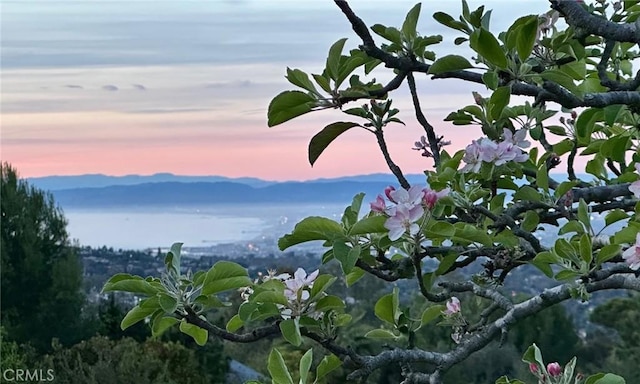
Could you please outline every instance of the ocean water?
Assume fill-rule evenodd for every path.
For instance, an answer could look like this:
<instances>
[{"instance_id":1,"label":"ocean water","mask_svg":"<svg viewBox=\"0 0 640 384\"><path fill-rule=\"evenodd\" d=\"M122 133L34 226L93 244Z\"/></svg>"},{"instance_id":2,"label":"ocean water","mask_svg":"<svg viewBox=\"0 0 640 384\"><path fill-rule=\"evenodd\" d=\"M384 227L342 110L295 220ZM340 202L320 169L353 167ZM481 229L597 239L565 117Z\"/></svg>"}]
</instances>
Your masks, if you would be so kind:
<instances>
[{"instance_id":1,"label":"ocean water","mask_svg":"<svg viewBox=\"0 0 640 384\"><path fill-rule=\"evenodd\" d=\"M126 249L166 248L175 242L183 242L185 247L197 247L255 239L262 236L281 236L290 231L297 222L307 216L315 215L328 217L339 220L345 205L324 205L318 204L298 205L284 204L274 205L244 204L242 205L156 207L112 208L86 208L62 207L68 222L67 228L71 238L77 240L80 244L95 247L103 246Z\"/></svg>"}]
</instances>

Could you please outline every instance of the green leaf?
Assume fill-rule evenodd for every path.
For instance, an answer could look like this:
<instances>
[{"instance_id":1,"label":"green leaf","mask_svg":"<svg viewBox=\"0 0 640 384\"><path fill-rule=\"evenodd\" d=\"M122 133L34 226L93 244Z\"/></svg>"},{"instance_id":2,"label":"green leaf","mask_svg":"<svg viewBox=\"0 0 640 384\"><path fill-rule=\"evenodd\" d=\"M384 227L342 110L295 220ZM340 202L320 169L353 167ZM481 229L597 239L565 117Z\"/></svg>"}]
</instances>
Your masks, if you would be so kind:
<instances>
[{"instance_id":1,"label":"green leaf","mask_svg":"<svg viewBox=\"0 0 640 384\"><path fill-rule=\"evenodd\" d=\"M106 282L101 292L119 291L143 294L152 296L158 293L159 289L153 286L147 281L141 277L128 274L121 273L113 276Z\"/></svg>"},{"instance_id":2,"label":"green leaf","mask_svg":"<svg viewBox=\"0 0 640 384\"><path fill-rule=\"evenodd\" d=\"M285 339L290 343L295 346L301 346L302 340L299 325L299 318L294 318L296 319L291 319L283 320L279 325L282 334Z\"/></svg>"},{"instance_id":3,"label":"green leaf","mask_svg":"<svg viewBox=\"0 0 640 384\"><path fill-rule=\"evenodd\" d=\"M309 144L308 151L308 156L310 164L313 166L318 158L331 142L343 133L352 128L361 125L351 122L335 122L324 127L320 132L313 136Z\"/></svg>"},{"instance_id":4,"label":"green leaf","mask_svg":"<svg viewBox=\"0 0 640 384\"><path fill-rule=\"evenodd\" d=\"M492 246L492 241L486 231L470 224L462 223L456 223L454 226L456 227L456 231L453 239L451 240L458 242L462 242L479 243L486 246Z\"/></svg>"},{"instance_id":5,"label":"green leaf","mask_svg":"<svg viewBox=\"0 0 640 384\"><path fill-rule=\"evenodd\" d=\"M472 49L478 53L490 63L501 69L507 68L508 62L504 51L493 34L483 28L482 28L472 33L470 39L470 45Z\"/></svg>"},{"instance_id":6,"label":"green leaf","mask_svg":"<svg viewBox=\"0 0 640 384\"><path fill-rule=\"evenodd\" d=\"M389 330L385 329L373 329L365 334L366 339L367 338L374 339L394 339L394 340L398 338L394 333Z\"/></svg>"},{"instance_id":7,"label":"green leaf","mask_svg":"<svg viewBox=\"0 0 640 384\"><path fill-rule=\"evenodd\" d=\"M203 284L202 293L204 295L210 295L229 290L245 287L252 285L252 281L248 276L247 270L239 264L227 261L219 261L208 271Z\"/></svg>"},{"instance_id":8,"label":"green leaf","mask_svg":"<svg viewBox=\"0 0 640 384\"><path fill-rule=\"evenodd\" d=\"M469 34L470 30L466 23L461 22L456 20L449 15L443 12L437 12L433 14L433 18L438 22L450 28L465 32Z\"/></svg>"},{"instance_id":9,"label":"green leaf","mask_svg":"<svg viewBox=\"0 0 640 384\"><path fill-rule=\"evenodd\" d=\"M365 195L364 193L358 193L353 197L352 202L350 206L346 207L342 219L344 225L349 228L357 221L359 212L361 208L362 202Z\"/></svg>"},{"instance_id":10,"label":"green leaf","mask_svg":"<svg viewBox=\"0 0 640 384\"><path fill-rule=\"evenodd\" d=\"M455 253L450 253L441 259L437 269L433 273L437 276L444 275L455 262L459 255Z\"/></svg>"},{"instance_id":11,"label":"green leaf","mask_svg":"<svg viewBox=\"0 0 640 384\"><path fill-rule=\"evenodd\" d=\"M529 57L533 49L535 42L537 34L538 22L538 16L534 15L526 16L527 20L526 20L517 31L516 48L520 59L523 63Z\"/></svg>"},{"instance_id":12,"label":"green leaf","mask_svg":"<svg viewBox=\"0 0 640 384\"><path fill-rule=\"evenodd\" d=\"M235 332L243 326L244 326L244 322L237 313L227 322L226 326L226 330L229 332Z\"/></svg>"},{"instance_id":13,"label":"green leaf","mask_svg":"<svg viewBox=\"0 0 640 384\"><path fill-rule=\"evenodd\" d=\"M205 345L208 338L208 331L193 324L188 323L184 318L180 323L180 331L192 337L197 344L201 346Z\"/></svg>"},{"instance_id":14,"label":"green leaf","mask_svg":"<svg viewBox=\"0 0 640 384\"><path fill-rule=\"evenodd\" d=\"M536 178L536 185L545 191L548 191L549 187L548 176L548 171L545 163L543 163L537 171Z\"/></svg>"},{"instance_id":15,"label":"green leaf","mask_svg":"<svg viewBox=\"0 0 640 384\"><path fill-rule=\"evenodd\" d=\"M168 295L166 294L160 294L159 297L159 303L161 308L167 313L172 313L176 310L177 306L178 303L176 298Z\"/></svg>"},{"instance_id":16,"label":"green leaf","mask_svg":"<svg viewBox=\"0 0 640 384\"><path fill-rule=\"evenodd\" d=\"M588 207L586 203L583 199L580 199L578 207L577 214L578 219L585 227L586 228L590 228L591 225L590 218L588 210Z\"/></svg>"},{"instance_id":17,"label":"green leaf","mask_svg":"<svg viewBox=\"0 0 640 384\"><path fill-rule=\"evenodd\" d=\"M543 200L539 192L533 188L529 186L522 186L514 195L514 200L531 201L539 201Z\"/></svg>"},{"instance_id":18,"label":"green leaf","mask_svg":"<svg viewBox=\"0 0 640 384\"><path fill-rule=\"evenodd\" d=\"M316 310L319 312L325 312L334 309L340 309L345 308L345 304L343 300L339 297L332 295L328 295L318 300L316 304Z\"/></svg>"},{"instance_id":19,"label":"green leaf","mask_svg":"<svg viewBox=\"0 0 640 384\"><path fill-rule=\"evenodd\" d=\"M306 73L298 69L293 69L287 68L287 75L286 77L289 82L310 92L318 94L318 92Z\"/></svg>"},{"instance_id":20,"label":"green leaf","mask_svg":"<svg viewBox=\"0 0 640 384\"><path fill-rule=\"evenodd\" d=\"M536 228L539 223L539 215L534 211L527 211L521 224L522 229L529 232L533 232Z\"/></svg>"},{"instance_id":21,"label":"green leaf","mask_svg":"<svg viewBox=\"0 0 640 384\"><path fill-rule=\"evenodd\" d=\"M600 264L606 262L615 257L619 254L621 249L620 245L614 244L606 245L599 250L596 259L597 263Z\"/></svg>"},{"instance_id":22,"label":"green leaf","mask_svg":"<svg viewBox=\"0 0 640 384\"><path fill-rule=\"evenodd\" d=\"M274 98L269 105L268 110L268 126L271 127L278 125L306 113L310 112L315 104L316 99L309 94L298 91L284 91Z\"/></svg>"},{"instance_id":23,"label":"green leaf","mask_svg":"<svg viewBox=\"0 0 640 384\"><path fill-rule=\"evenodd\" d=\"M434 320L440 316L441 316L442 312L445 308L445 306L443 305L433 305L424 310L421 317L421 327L429 323Z\"/></svg>"},{"instance_id":24,"label":"green leaf","mask_svg":"<svg viewBox=\"0 0 640 384\"><path fill-rule=\"evenodd\" d=\"M571 77L562 71L558 69L548 69L541 73L542 78L556 83L560 85L575 94L580 94L579 90L574 81Z\"/></svg>"},{"instance_id":25,"label":"green leaf","mask_svg":"<svg viewBox=\"0 0 640 384\"><path fill-rule=\"evenodd\" d=\"M178 242L173 244L170 249L165 258L165 265L167 266L167 270L170 271L172 270L175 275L179 275L181 271L181 248L183 243Z\"/></svg>"},{"instance_id":26,"label":"green leaf","mask_svg":"<svg viewBox=\"0 0 640 384\"><path fill-rule=\"evenodd\" d=\"M402 33L406 39L414 38L417 34L417 30L416 30L421 8L421 4L418 3L408 12L404 21L401 29Z\"/></svg>"},{"instance_id":27,"label":"green leaf","mask_svg":"<svg viewBox=\"0 0 640 384\"><path fill-rule=\"evenodd\" d=\"M532 364L537 364L539 368L540 367L545 367L541 352L540 351L536 344L534 343L526 350L523 356L522 360L525 362Z\"/></svg>"},{"instance_id":28,"label":"green leaf","mask_svg":"<svg viewBox=\"0 0 640 384\"><path fill-rule=\"evenodd\" d=\"M354 224L350 229L348 234L351 236L358 235L370 234L375 233L386 233L389 231L383 226L387 219L385 216L377 215L375 216L366 217L359 221Z\"/></svg>"},{"instance_id":29,"label":"green leaf","mask_svg":"<svg viewBox=\"0 0 640 384\"><path fill-rule=\"evenodd\" d=\"M342 227L337 221L322 217L312 216L304 219L295 226L293 232L279 239L278 244L280 250L284 250L296 244L317 240L330 240L344 233Z\"/></svg>"},{"instance_id":30,"label":"green leaf","mask_svg":"<svg viewBox=\"0 0 640 384\"><path fill-rule=\"evenodd\" d=\"M398 45L402 45L402 39L401 32L397 28L391 27L387 27L383 25L379 24L374 24L371 28L373 32L390 41Z\"/></svg>"},{"instance_id":31,"label":"green leaf","mask_svg":"<svg viewBox=\"0 0 640 384\"><path fill-rule=\"evenodd\" d=\"M342 363L340 359L336 355L330 354L332 355L325 356L319 364L316 370L316 379L313 383L317 383L323 378L331 372L338 368Z\"/></svg>"},{"instance_id":32,"label":"green leaf","mask_svg":"<svg viewBox=\"0 0 640 384\"><path fill-rule=\"evenodd\" d=\"M347 38L342 38L334 43L330 48L326 63L326 68L329 75L333 80L337 80L339 76L339 72L340 61L345 42L346 42Z\"/></svg>"},{"instance_id":33,"label":"green leaf","mask_svg":"<svg viewBox=\"0 0 640 384\"><path fill-rule=\"evenodd\" d=\"M123 331L142 320L151 315L158 310L158 307L154 307L144 308L137 305L130 310L125 316L122 320L120 326Z\"/></svg>"},{"instance_id":34,"label":"green leaf","mask_svg":"<svg viewBox=\"0 0 640 384\"><path fill-rule=\"evenodd\" d=\"M284 305L288 305L288 301L282 292L270 291L264 291L257 294L251 298L251 302L260 303L272 303Z\"/></svg>"},{"instance_id":35,"label":"green leaf","mask_svg":"<svg viewBox=\"0 0 640 384\"><path fill-rule=\"evenodd\" d=\"M311 74L316 82L325 92L330 93L331 91L331 87L328 78L322 75L315 74Z\"/></svg>"},{"instance_id":36,"label":"green leaf","mask_svg":"<svg viewBox=\"0 0 640 384\"><path fill-rule=\"evenodd\" d=\"M330 287L337 279L336 277L327 274L324 274L317 276L316 280L315 280L311 289L309 300L311 302L315 301L318 297Z\"/></svg>"},{"instance_id":37,"label":"green leaf","mask_svg":"<svg viewBox=\"0 0 640 384\"><path fill-rule=\"evenodd\" d=\"M608 226L612 224L621 220L625 220L629 218L629 215L624 211L620 209L616 209L611 211L605 216L605 222L606 226Z\"/></svg>"},{"instance_id":38,"label":"green leaf","mask_svg":"<svg viewBox=\"0 0 640 384\"><path fill-rule=\"evenodd\" d=\"M580 239L579 246L580 254L582 258L585 262L588 267L593 259L593 251L592 247L591 238L588 234L583 234Z\"/></svg>"},{"instance_id":39,"label":"green leaf","mask_svg":"<svg viewBox=\"0 0 640 384\"><path fill-rule=\"evenodd\" d=\"M456 55L446 55L436 60L430 67L428 73L431 74L438 74L446 72L456 71L474 67L467 59L462 56Z\"/></svg>"},{"instance_id":40,"label":"green leaf","mask_svg":"<svg viewBox=\"0 0 640 384\"><path fill-rule=\"evenodd\" d=\"M482 76L483 83L490 89L493 90L497 89L499 84L499 80L498 76L495 71L486 71Z\"/></svg>"},{"instance_id":41,"label":"green leaf","mask_svg":"<svg viewBox=\"0 0 640 384\"><path fill-rule=\"evenodd\" d=\"M313 359L313 350L309 349L302 357L299 364L300 368L299 370L300 374L300 380L301 384L306 384L310 370Z\"/></svg>"},{"instance_id":42,"label":"green leaf","mask_svg":"<svg viewBox=\"0 0 640 384\"><path fill-rule=\"evenodd\" d=\"M556 199L560 199L562 197L573 188L577 185L577 181L573 180L575 181L567 181L563 182L556 188L554 192L554 196Z\"/></svg>"},{"instance_id":43,"label":"green leaf","mask_svg":"<svg viewBox=\"0 0 640 384\"><path fill-rule=\"evenodd\" d=\"M346 275L346 283L347 287L350 287L363 277L365 275L365 271L357 267L354 267L350 273Z\"/></svg>"},{"instance_id":44,"label":"green leaf","mask_svg":"<svg viewBox=\"0 0 640 384\"><path fill-rule=\"evenodd\" d=\"M627 384L624 378L620 376L610 373L598 373L587 378L584 384Z\"/></svg>"},{"instance_id":45,"label":"green leaf","mask_svg":"<svg viewBox=\"0 0 640 384\"><path fill-rule=\"evenodd\" d=\"M164 316L160 316L155 318L152 325L152 336L157 337L161 335L168 329L179 322L178 318Z\"/></svg>"},{"instance_id":46,"label":"green leaf","mask_svg":"<svg viewBox=\"0 0 640 384\"><path fill-rule=\"evenodd\" d=\"M490 98L489 103L489 108L491 119L495 120L499 119L504 109L509 103L511 91L509 86L502 86L495 90Z\"/></svg>"},{"instance_id":47,"label":"green leaf","mask_svg":"<svg viewBox=\"0 0 640 384\"><path fill-rule=\"evenodd\" d=\"M398 317L398 288L394 288L393 293L385 295L378 300L375 305L374 310L375 315L381 320L394 325L396 324Z\"/></svg>"},{"instance_id":48,"label":"green leaf","mask_svg":"<svg viewBox=\"0 0 640 384\"><path fill-rule=\"evenodd\" d=\"M354 267L360 255L361 251L361 247L358 245L351 247L345 244L343 240L337 240L333 245L334 257L340 262L343 272L346 274L350 273Z\"/></svg>"},{"instance_id":49,"label":"green leaf","mask_svg":"<svg viewBox=\"0 0 640 384\"><path fill-rule=\"evenodd\" d=\"M274 348L271 352L268 359L268 364L267 368L274 384L294 384L293 380L287 368L284 360L282 356L278 350Z\"/></svg>"}]
</instances>

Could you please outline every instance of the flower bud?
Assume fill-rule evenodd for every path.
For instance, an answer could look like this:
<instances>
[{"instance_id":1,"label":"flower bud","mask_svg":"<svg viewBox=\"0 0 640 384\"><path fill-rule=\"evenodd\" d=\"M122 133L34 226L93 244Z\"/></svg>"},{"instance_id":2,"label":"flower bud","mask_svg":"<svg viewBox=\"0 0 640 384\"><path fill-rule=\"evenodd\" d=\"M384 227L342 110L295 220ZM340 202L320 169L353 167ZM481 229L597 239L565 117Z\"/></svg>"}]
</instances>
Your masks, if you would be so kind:
<instances>
[{"instance_id":1,"label":"flower bud","mask_svg":"<svg viewBox=\"0 0 640 384\"><path fill-rule=\"evenodd\" d=\"M547 371L552 377L556 377L561 375L562 373L562 367L556 362L552 362L554 363L549 363L547 366Z\"/></svg>"},{"instance_id":2,"label":"flower bud","mask_svg":"<svg viewBox=\"0 0 640 384\"><path fill-rule=\"evenodd\" d=\"M534 375L538 373L539 370L537 364L533 363L531 363L530 362L529 367L530 372L534 374Z\"/></svg>"},{"instance_id":3,"label":"flower bud","mask_svg":"<svg viewBox=\"0 0 640 384\"><path fill-rule=\"evenodd\" d=\"M384 192L386 196L391 202L396 203L397 203L391 196L391 192L395 191L395 189L393 186L389 186L385 188Z\"/></svg>"}]
</instances>

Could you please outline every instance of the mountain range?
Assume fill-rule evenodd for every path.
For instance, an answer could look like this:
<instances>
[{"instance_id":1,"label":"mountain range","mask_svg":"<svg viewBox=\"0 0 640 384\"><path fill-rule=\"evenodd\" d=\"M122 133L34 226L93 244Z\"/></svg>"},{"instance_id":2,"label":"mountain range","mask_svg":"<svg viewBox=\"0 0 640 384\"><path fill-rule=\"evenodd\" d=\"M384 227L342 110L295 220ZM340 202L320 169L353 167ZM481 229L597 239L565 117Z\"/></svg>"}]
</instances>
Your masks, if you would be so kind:
<instances>
[{"instance_id":1,"label":"mountain range","mask_svg":"<svg viewBox=\"0 0 640 384\"><path fill-rule=\"evenodd\" d=\"M98 174L71 176L51 176L27 179L33 186L51 191L57 203L64 207L97 207L118 206L214 204L223 203L277 203L348 202L356 193L363 192L372 199L389 185L397 185L397 181L390 174L375 174L304 181L275 182L254 178L230 178L219 176L183 176L166 173L147 176L134 175L120 176L110 176ZM413 174L406 176L411 184L425 184L425 175Z\"/></svg>"}]
</instances>

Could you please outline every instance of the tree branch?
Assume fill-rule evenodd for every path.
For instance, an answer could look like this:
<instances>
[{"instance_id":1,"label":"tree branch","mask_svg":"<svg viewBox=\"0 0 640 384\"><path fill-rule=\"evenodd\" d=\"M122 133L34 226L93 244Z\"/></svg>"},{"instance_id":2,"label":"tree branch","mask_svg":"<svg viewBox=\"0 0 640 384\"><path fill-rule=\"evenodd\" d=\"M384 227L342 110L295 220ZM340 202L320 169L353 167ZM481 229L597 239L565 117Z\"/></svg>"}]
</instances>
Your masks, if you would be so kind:
<instances>
[{"instance_id":1,"label":"tree branch","mask_svg":"<svg viewBox=\"0 0 640 384\"><path fill-rule=\"evenodd\" d=\"M640 44L640 25L631 23L619 24L615 23L603 18L595 16L588 12L578 1L556 0L550 0L551 7L562 14L569 25L587 32L587 33L603 37L608 40L613 40L621 42L630 42Z\"/></svg>"},{"instance_id":2,"label":"tree branch","mask_svg":"<svg viewBox=\"0 0 640 384\"><path fill-rule=\"evenodd\" d=\"M437 139L433 126L428 121L421 110L420 103L417 93L415 80L413 74L409 72L407 79L414 107L417 120L425 130L431 152L434 159L434 166L437 167L440 162L440 147L438 137Z\"/></svg>"}]
</instances>

